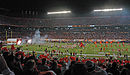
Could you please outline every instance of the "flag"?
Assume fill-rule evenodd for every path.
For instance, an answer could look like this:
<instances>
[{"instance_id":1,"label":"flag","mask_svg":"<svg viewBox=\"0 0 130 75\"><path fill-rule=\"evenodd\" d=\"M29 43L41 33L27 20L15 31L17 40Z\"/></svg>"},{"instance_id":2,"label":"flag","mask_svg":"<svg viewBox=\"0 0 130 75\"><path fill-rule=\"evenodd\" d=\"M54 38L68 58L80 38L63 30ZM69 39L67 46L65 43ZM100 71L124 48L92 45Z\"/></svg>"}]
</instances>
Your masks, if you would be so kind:
<instances>
[{"instance_id":1,"label":"flag","mask_svg":"<svg viewBox=\"0 0 130 75\"><path fill-rule=\"evenodd\" d=\"M120 44L119 47L121 47Z\"/></svg>"},{"instance_id":2,"label":"flag","mask_svg":"<svg viewBox=\"0 0 130 75\"><path fill-rule=\"evenodd\" d=\"M117 42L118 44L120 43L118 42Z\"/></svg>"},{"instance_id":3,"label":"flag","mask_svg":"<svg viewBox=\"0 0 130 75\"><path fill-rule=\"evenodd\" d=\"M114 51L114 49L111 50Z\"/></svg>"},{"instance_id":4,"label":"flag","mask_svg":"<svg viewBox=\"0 0 130 75\"><path fill-rule=\"evenodd\" d=\"M97 47L96 43L97 44L96 40L94 43L96 48Z\"/></svg>"},{"instance_id":5,"label":"flag","mask_svg":"<svg viewBox=\"0 0 130 75\"><path fill-rule=\"evenodd\" d=\"M113 42L114 41L109 42L112 44Z\"/></svg>"},{"instance_id":6,"label":"flag","mask_svg":"<svg viewBox=\"0 0 130 75\"><path fill-rule=\"evenodd\" d=\"M98 43L96 42L95 40L94 44Z\"/></svg>"},{"instance_id":7,"label":"flag","mask_svg":"<svg viewBox=\"0 0 130 75\"><path fill-rule=\"evenodd\" d=\"M124 47L125 47L124 43L123 46Z\"/></svg>"},{"instance_id":8,"label":"flag","mask_svg":"<svg viewBox=\"0 0 130 75\"><path fill-rule=\"evenodd\" d=\"M108 41L106 41L106 44L108 44Z\"/></svg>"},{"instance_id":9,"label":"flag","mask_svg":"<svg viewBox=\"0 0 130 75\"><path fill-rule=\"evenodd\" d=\"M112 48L112 45L111 46Z\"/></svg>"},{"instance_id":10,"label":"flag","mask_svg":"<svg viewBox=\"0 0 130 75\"><path fill-rule=\"evenodd\" d=\"M126 48L127 53L128 52L128 48Z\"/></svg>"},{"instance_id":11,"label":"flag","mask_svg":"<svg viewBox=\"0 0 130 75\"><path fill-rule=\"evenodd\" d=\"M97 47L97 45L94 46Z\"/></svg>"},{"instance_id":12,"label":"flag","mask_svg":"<svg viewBox=\"0 0 130 75\"><path fill-rule=\"evenodd\" d=\"M125 47L124 42L122 43L123 47Z\"/></svg>"},{"instance_id":13,"label":"flag","mask_svg":"<svg viewBox=\"0 0 130 75\"><path fill-rule=\"evenodd\" d=\"M103 49L105 52L105 47Z\"/></svg>"},{"instance_id":14,"label":"flag","mask_svg":"<svg viewBox=\"0 0 130 75\"><path fill-rule=\"evenodd\" d=\"M124 45L124 41L122 44Z\"/></svg>"},{"instance_id":15,"label":"flag","mask_svg":"<svg viewBox=\"0 0 130 75\"><path fill-rule=\"evenodd\" d=\"M106 47L108 47L107 44Z\"/></svg>"},{"instance_id":16,"label":"flag","mask_svg":"<svg viewBox=\"0 0 130 75\"><path fill-rule=\"evenodd\" d=\"M100 44L102 44L102 41L100 41Z\"/></svg>"},{"instance_id":17,"label":"flag","mask_svg":"<svg viewBox=\"0 0 130 75\"><path fill-rule=\"evenodd\" d=\"M83 43L81 42L79 46L82 47L84 47Z\"/></svg>"},{"instance_id":18,"label":"flag","mask_svg":"<svg viewBox=\"0 0 130 75\"><path fill-rule=\"evenodd\" d=\"M101 46L102 48L102 43Z\"/></svg>"}]
</instances>

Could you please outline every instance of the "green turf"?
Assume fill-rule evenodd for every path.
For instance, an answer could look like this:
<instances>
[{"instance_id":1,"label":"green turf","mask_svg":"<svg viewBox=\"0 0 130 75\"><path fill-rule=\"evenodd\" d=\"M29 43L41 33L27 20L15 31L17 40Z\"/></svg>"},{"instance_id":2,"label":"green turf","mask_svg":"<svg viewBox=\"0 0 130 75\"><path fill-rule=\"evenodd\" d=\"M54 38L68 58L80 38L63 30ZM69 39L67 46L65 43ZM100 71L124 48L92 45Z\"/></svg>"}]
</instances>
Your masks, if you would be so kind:
<instances>
[{"instance_id":1,"label":"green turf","mask_svg":"<svg viewBox=\"0 0 130 75\"><path fill-rule=\"evenodd\" d=\"M27 44L21 45L21 47L22 50L38 51L44 51L47 47L47 50L51 50L49 51L54 50L60 50L62 52L66 52L64 51L69 50L69 52L73 52L80 53L81 49L82 51L82 53L85 54L100 54L100 56L102 52L107 53L114 54L112 53L118 54L118 52L119 54L118 49L122 49L120 50L124 49L124 51L121 51L122 55L127 54L130 56L130 44L129 43L125 43L125 45L124 43L125 47L123 47L122 43L116 44L118 43L108 44L107 43L108 47L107 48L105 42L102 47L103 49L105 46L105 52L104 50L100 51L101 46L98 42L97 45L96 43L97 47L95 47L95 44L91 43L82 43L87 45L85 45L85 48L83 48L79 47L79 45L75 45L77 46L74 48L70 48L68 47L64 48L60 46L67 46L67 45L71 46L75 44L76 44L78 43L46 43L42 45L41 44L39 48L39 45L25 45ZM127 53L126 48L128 48L128 52ZM53 45L53 46L51 49L51 45ZM14 46L16 47L20 47L20 46ZM55 46L59 46L59 48L57 47ZM114 51L111 50L114 49ZM111 46L112 44L112 48ZM120 48L119 46L120 44ZM9 45L8 47L10 47Z\"/></svg>"}]
</instances>

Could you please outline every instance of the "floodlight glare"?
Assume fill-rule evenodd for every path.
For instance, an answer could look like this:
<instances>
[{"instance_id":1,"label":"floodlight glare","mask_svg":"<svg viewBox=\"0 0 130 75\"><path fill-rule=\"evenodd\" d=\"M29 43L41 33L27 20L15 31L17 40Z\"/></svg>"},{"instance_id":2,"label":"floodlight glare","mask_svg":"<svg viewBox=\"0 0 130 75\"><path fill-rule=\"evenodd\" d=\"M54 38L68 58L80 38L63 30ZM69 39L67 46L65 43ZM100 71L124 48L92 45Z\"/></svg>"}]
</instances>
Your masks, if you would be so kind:
<instances>
[{"instance_id":1,"label":"floodlight glare","mask_svg":"<svg viewBox=\"0 0 130 75\"><path fill-rule=\"evenodd\" d=\"M101 11L105 12L110 11L119 11L123 10L123 8L119 8L117 9L102 9L94 10L94 12L98 12Z\"/></svg>"},{"instance_id":2,"label":"floodlight glare","mask_svg":"<svg viewBox=\"0 0 130 75\"><path fill-rule=\"evenodd\" d=\"M71 13L71 11L60 11L58 12L49 12L46 14L62 14L67 13Z\"/></svg>"}]
</instances>

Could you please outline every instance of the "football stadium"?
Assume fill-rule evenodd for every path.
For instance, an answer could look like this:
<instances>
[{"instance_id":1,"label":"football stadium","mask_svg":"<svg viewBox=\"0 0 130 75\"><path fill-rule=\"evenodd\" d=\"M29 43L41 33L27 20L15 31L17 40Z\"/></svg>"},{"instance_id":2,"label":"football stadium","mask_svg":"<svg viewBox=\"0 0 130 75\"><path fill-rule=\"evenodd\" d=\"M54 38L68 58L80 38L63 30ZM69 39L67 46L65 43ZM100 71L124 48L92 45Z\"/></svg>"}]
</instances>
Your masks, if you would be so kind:
<instances>
[{"instance_id":1,"label":"football stadium","mask_svg":"<svg viewBox=\"0 0 130 75\"><path fill-rule=\"evenodd\" d=\"M49 0L25 1L27 0L12 1L2 0L0 3L0 74L5 75L64 75L121 75L129 75L130 71L130 14L129 8L130 10L129 2L126 0L118 0L120 1L114 0Z\"/></svg>"}]
</instances>

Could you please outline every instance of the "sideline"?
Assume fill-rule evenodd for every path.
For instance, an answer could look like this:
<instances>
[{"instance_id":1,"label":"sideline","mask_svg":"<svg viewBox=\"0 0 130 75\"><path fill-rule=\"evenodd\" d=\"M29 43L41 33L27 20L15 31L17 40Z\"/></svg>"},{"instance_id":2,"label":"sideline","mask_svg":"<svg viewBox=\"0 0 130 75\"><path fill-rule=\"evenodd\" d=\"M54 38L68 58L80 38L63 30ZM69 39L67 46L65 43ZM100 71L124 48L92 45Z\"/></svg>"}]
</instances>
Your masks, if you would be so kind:
<instances>
[{"instance_id":1,"label":"sideline","mask_svg":"<svg viewBox=\"0 0 130 75\"><path fill-rule=\"evenodd\" d=\"M75 54L77 55L90 56L106 56L103 54L104 55L95 54ZM40 51L34 51L37 53L44 53L46 52ZM70 55L70 53L63 53L63 55ZM22 50L25 52L34 52L32 51ZM62 54L60 53L52 53L55 54ZM110 56L114 57L114 55L110 55ZM124 55L119 56L122 57L124 57ZM118 55L115 55L115 57L116 56ZM128 57L130 57L129 55Z\"/></svg>"}]
</instances>

